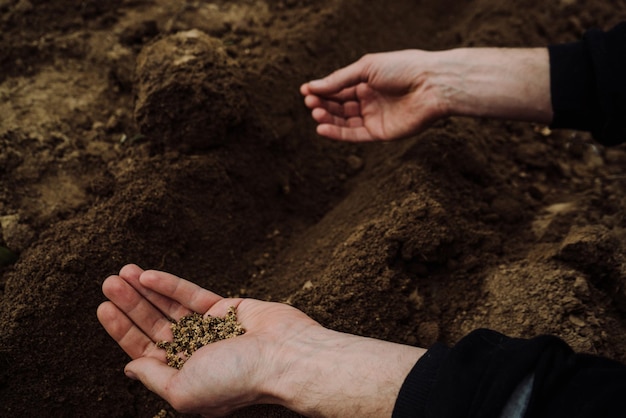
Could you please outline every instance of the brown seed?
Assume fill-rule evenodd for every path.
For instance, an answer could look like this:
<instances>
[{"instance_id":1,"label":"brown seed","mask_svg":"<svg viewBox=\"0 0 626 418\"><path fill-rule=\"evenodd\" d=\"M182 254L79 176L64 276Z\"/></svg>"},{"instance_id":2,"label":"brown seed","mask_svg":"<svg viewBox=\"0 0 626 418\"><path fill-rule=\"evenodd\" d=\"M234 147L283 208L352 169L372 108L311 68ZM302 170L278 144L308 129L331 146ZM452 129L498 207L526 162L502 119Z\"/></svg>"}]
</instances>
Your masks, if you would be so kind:
<instances>
[{"instance_id":1,"label":"brown seed","mask_svg":"<svg viewBox=\"0 0 626 418\"><path fill-rule=\"evenodd\" d=\"M237 321L236 311L234 307L230 307L226 316L223 318L208 316L206 318L199 314L194 312L181 318L177 321L173 321L171 325L173 336L173 342L163 341L156 342L157 347L166 350L167 365L180 369L188 358L196 351L207 344L241 335L246 331Z\"/></svg>"}]
</instances>

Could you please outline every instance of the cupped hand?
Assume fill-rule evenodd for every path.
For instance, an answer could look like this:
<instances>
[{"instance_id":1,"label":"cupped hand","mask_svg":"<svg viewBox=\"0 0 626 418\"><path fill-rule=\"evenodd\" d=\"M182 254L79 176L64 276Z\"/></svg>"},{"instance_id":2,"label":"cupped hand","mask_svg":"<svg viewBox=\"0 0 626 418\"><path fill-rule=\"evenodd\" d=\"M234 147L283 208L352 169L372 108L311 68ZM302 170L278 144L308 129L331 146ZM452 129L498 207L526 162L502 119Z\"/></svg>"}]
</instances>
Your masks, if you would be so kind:
<instances>
[{"instance_id":1,"label":"cupped hand","mask_svg":"<svg viewBox=\"0 0 626 418\"><path fill-rule=\"evenodd\" d=\"M251 299L223 298L190 282L167 273L156 271L144 271L136 265L128 265L122 269L119 275L110 276L103 284L103 292L110 300L101 304L97 312L99 320L106 330L132 359L125 369L127 376L139 380L148 388L162 397L180 412L197 413L207 416L223 416L243 406L264 403L281 403L274 395L281 381L281 376L288 373L289 365L284 358L289 350L289 341L295 341L299 335L308 335L324 328L300 311L285 304L263 302ZM238 319L247 332L243 335L204 346L193 354L179 371L166 364L165 350L156 347L155 342L172 339L170 318L177 320L192 311L219 317L225 316L231 306L236 308Z\"/></svg>"},{"instance_id":2,"label":"cupped hand","mask_svg":"<svg viewBox=\"0 0 626 418\"><path fill-rule=\"evenodd\" d=\"M312 116L318 124L317 133L332 139L358 142L380 140L390 140L416 134L428 128L433 122L449 113L445 98L438 84L433 81L435 54L430 52L414 50L391 52L366 55L354 63L338 70L322 79L311 81L302 85L300 91L305 97L305 105L312 110Z\"/></svg>"},{"instance_id":3,"label":"cupped hand","mask_svg":"<svg viewBox=\"0 0 626 418\"><path fill-rule=\"evenodd\" d=\"M103 282L103 291L109 300L101 304L97 313L102 325L132 359L125 369L127 376L139 380L148 388L162 397L180 412L201 414L210 417L226 415L241 407L256 404L279 404L306 416L317 417L336 417L351 416L356 410L361 418L390 416L403 381L415 363L424 353L423 349L334 331L325 328L299 310L285 304L238 298L224 298L176 276L158 271L145 271L135 265L127 265L116 275L111 276ZM167 366L165 350L156 347L156 342L172 340L171 319L177 320L193 311L219 317L225 316L231 306L236 308L238 320L246 330L245 334L207 345L194 352L180 370Z\"/></svg>"}]
</instances>

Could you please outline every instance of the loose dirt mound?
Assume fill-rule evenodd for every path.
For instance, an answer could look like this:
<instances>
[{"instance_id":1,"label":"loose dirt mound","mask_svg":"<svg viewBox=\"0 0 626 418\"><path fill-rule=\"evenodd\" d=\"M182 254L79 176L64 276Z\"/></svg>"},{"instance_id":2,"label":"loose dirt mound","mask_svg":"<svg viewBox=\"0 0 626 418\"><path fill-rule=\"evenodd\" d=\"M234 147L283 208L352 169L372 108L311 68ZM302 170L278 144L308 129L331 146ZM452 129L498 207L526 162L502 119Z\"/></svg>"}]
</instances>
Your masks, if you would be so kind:
<instances>
[{"instance_id":1,"label":"loose dirt mound","mask_svg":"<svg viewBox=\"0 0 626 418\"><path fill-rule=\"evenodd\" d=\"M147 135L152 142L163 141L170 147L184 146L186 150L199 150L219 146L229 138L229 131L241 123L247 110L245 93L241 84L237 62L228 56L221 41L195 29L165 37L143 48L137 60L136 75L137 83L136 88L135 119L142 134Z\"/></svg>"},{"instance_id":2,"label":"loose dirt mound","mask_svg":"<svg viewBox=\"0 0 626 418\"><path fill-rule=\"evenodd\" d=\"M151 417L169 406L121 373L127 358L95 320L102 280L128 262L170 271L222 294L290 302L325 325L339 330L427 347L437 340L453 343L475 327L488 327L520 337L553 332L578 349L626 361L626 274L624 270L626 159L625 148L604 149L579 132L548 132L530 124L461 119L443 121L419 137L387 144L348 145L317 138L297 87L369 52L406 48L440 49L461 46L537 46L574 40L589 26L607 28L626 17L626 5L599 1L473 1L395 0L390 2L281 0L202 3L156 0L96 2L0 0L0 244L20 255L17 263L0 267L0 416L36 416ZM294 416L281 408L259 407L239 412L237 416Z\"/></svg>"}]
</instances>

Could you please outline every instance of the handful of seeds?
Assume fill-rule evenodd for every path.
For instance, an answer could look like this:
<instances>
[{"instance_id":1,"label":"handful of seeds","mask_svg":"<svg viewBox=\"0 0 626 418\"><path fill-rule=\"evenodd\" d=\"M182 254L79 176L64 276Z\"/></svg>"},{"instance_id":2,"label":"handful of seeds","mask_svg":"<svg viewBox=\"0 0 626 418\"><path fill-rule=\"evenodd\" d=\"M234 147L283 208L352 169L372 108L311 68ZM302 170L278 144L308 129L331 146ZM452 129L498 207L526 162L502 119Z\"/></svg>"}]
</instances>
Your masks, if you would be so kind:
<instances>
[{"instance_id":1,"label":"handful of seeds","mask_svg":"<svg viewBox=\"0 0 626 418\"><path fill-rule=\"evenodd\" d=\"M205 318L200 314L195 312L184 316L178 321L174 321L171 325L173 336L173 342L163 341L156 342L157 347L165 349L166 353L167 364L172 367L180 369L188 358L197 350L206 345L214 342L244 334L245 330L237 321L236 312L234 307L230 307L227 314L224 318L208 316Z\"/></svg>"}]
</instances>

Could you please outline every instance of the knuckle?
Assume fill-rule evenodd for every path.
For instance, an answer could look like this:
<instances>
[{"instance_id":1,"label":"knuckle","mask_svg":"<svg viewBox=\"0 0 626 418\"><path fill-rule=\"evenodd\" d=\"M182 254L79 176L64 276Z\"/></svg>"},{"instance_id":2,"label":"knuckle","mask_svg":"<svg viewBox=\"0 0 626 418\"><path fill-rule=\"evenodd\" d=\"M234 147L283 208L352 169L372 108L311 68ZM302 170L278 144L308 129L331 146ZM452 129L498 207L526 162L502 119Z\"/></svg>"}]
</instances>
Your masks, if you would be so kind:
<instances>
[{"instance_id":1,"label":"knuckle","mask_svg":"<svg viewBox=\"0 0 626 418\"><path fill-rule=\"evenodd\" d=\"M366 64L368 64L375 60L375 58L377 54L373 53L365 53L360 59L360 61Z\"/></svg>"}]
</instances>

